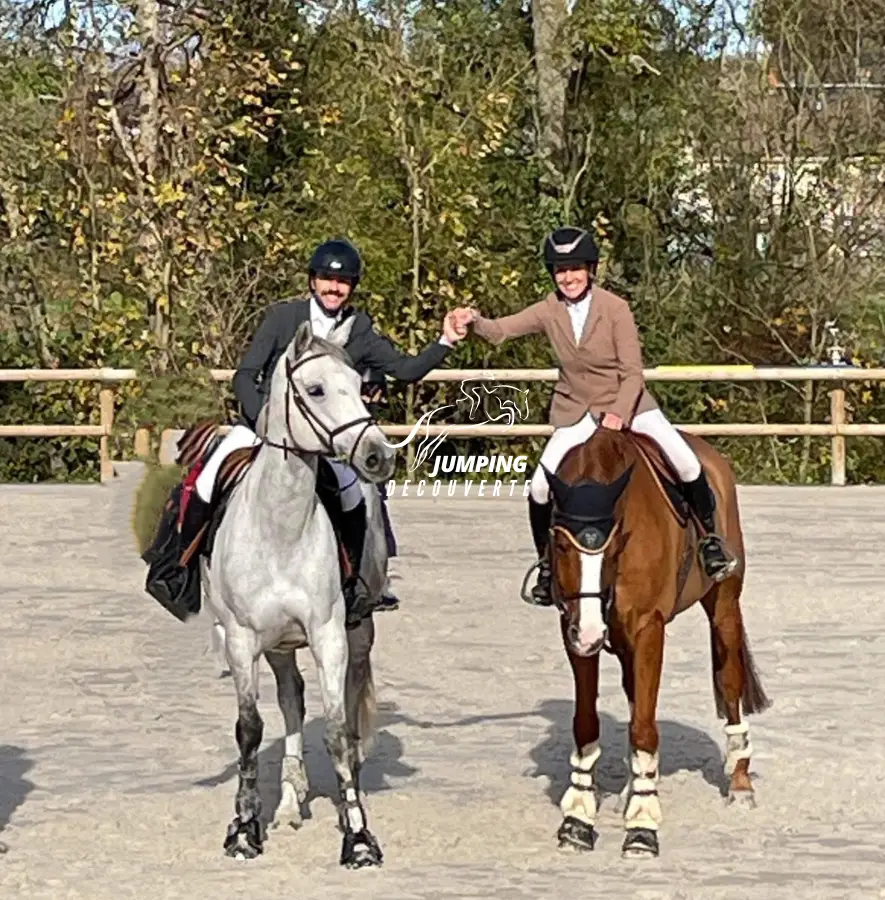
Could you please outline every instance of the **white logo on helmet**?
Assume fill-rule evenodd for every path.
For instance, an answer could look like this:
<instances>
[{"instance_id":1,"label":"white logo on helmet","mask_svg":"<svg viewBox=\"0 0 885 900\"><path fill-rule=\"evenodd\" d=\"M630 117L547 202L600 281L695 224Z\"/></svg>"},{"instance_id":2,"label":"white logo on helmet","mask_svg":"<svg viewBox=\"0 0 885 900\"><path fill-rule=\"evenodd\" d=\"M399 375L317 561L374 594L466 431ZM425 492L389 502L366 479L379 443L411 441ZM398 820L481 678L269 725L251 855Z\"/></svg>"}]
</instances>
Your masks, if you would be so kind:
<instances>
[{"instance_id":1,"label":"white logo on helmet","mask_svg":"<svg viewBox=\"0 0 885 900\"><path fill-rule=\"evenodd\" d=\"M551 239L551 243L557 253L570 253L575 250L582 239L586 236L586 232L581 231L576 239L572 242L565 244L557 244Z\"/></svg>"},{"instance_id":2,"label":"white logo on helmet","mask_svg":"<svg viewBox=\"0 0 885 900\"><path fill-rule=\"evenodd\" d=\"M339 260L334 260L330 262L330 268L333 269L338 269L342 268L342 264Z\"/></svg>"}]
</instances>

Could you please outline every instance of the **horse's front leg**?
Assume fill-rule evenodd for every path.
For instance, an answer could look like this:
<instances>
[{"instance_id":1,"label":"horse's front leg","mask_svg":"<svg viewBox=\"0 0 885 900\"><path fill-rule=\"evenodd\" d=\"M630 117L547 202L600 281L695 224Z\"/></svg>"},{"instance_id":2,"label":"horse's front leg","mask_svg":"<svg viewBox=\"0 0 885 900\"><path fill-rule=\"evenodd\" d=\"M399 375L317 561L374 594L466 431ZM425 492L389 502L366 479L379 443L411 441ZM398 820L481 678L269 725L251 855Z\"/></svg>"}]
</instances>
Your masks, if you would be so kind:
<instances>
[{"instance_id":1,"label":"horse's front leg","mask_svg":"<svg viewBox=\"0 0 885 900\"><path fill-rule=\"evenodd\" d=\"M655 614L634 638L632 658L633 668L633 701L629 731L628 787L626 793L627 802L624 817L626 834L622 849L623 856L642 858L659 856L658 829L662 820L662 814L657 788L659 773L659 735L656 722L656 708L662 669L664 640L664 621L660 615Z\"/></svg>"},{"instance_id":2,"label":"horse's front leg","mask_svg":"<svg viewBox=\"0 0 885 900\"><path fill-rule=\"evenodd\" d=\"M381 865L383 857L380 847L368 828L366 813L360 798L357 736L348 727L345 704L345 686L348 663L348 643L342 615L334 617L309 636L310 645L316 662L326 719L325 744L334 764L339 790L339 823L344 835L340 860L341 865L351 868Z\"/></svg>"},{"instance_id":3,"label":"horse's front leg","mask_svg":"<svg viewBox=\"0 0 885 900\"><path fill-rule=\"evenodd\" d=\"M263 723L257 707L258 663L255 635L232 623L226 635L227 651L238 699L238 716L235 733L239 749L239 781L235 804L236 816L229 826L224 845L225 852L230 856L251 859L262 853L264 836L261 820L261 801L258 789L258 752L263 735Z\"/></svg>"},{"instance_id":4,"label":"horse's front leg","mask_svg":"<svg viewBox=\"0 0 885 900\"><path fill-rule=\"evenodd\" d=\"M571 769L570 783L559 804L564 818L557 834L560 847L570 847L582 850L593 850L596 837L594 828L597 814L597 801L593 778L593 772L601 754L599 743L600 728L597 707L599 664L599 656L581 657L572 652L564 624L563 637L574 678L575 690L575 712L573 722L573 731L576 749L570 756Z\"/></svg>"}]
</instances>

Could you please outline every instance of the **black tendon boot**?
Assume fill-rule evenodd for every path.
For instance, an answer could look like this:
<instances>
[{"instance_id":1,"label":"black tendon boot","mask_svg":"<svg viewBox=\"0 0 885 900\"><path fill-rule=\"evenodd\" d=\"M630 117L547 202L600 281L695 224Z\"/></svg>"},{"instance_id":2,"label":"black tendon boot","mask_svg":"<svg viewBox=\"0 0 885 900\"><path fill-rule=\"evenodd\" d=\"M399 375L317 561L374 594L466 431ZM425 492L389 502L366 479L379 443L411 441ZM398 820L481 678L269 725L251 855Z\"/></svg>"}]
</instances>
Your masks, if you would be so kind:
<instances>
[{"instance_id":1,"label":"black tendon boot","mask_svg":"<svg viewBox=\"0 0 885 900\"><path fill-rule=\"evenodd\" d=\"M703 569L707 576L718 582L722 581L732 574L737 567L738 561L727 552L723 539L716 532L714 513L715 513L715 497L707 481L705 473L702 471L700 476L692 482L683 482L683 488L685 497L700 521L706 533L699 544L699 551Z\"/></svg>"},{"instance_id":2,"label":"black tendon boot","mask_svg":"<svg viewBox=\"0 0 885 900\"><path fill-rule=\"evenodd\" d=\"M531 603L538 606L553 606L551 595L551 570L547 552L552 511L552 505L550 501L542 505L529 496L529 512L532 535L540 562L537 581L531 592Z\"/></svg>"},{"instance_id":3,"label":"black tendon boot","mask_svg":"<svg viewBox=\"0 0 885 900\"><path fill-rule=\"evenodd\" d=\"M364 548L367 522L365 501L361 500L354 509L341 512L341 537L351 565L351 574L342 585L345 600L346 614L346 627L351 628L358 626L368 612L368 598L364 583L359 577L360 566Z\"/></svg>"}]
</instances>

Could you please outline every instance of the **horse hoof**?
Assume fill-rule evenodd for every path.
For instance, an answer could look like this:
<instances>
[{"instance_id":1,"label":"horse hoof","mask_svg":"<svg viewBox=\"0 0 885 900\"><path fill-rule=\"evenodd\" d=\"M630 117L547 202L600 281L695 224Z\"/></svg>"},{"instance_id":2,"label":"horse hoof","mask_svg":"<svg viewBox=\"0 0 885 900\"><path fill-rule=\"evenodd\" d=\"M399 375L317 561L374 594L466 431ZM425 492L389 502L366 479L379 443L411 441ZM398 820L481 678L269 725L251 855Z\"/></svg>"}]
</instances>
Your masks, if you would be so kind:
<instances>
[{"instance_id":1,"label":"horse hoof","mask_svg":"<svg viewBox=\"0 0 885 900\"><path fill-rule=\"evenodd\" d=\"M341 854L340 864L346 868L355 869L381 866L383 861L383 854L375 838L368 830L366 829L358 833L348 832L344 835Z\"/></svg>"},{"instance_id":2,"label":"horse hoof","mask_svg":"<svg viewBox=\"0 0 885 900\"><path fill-rule=\"evenodd\" d=\"M628 829L622 848L622 854L623 858L646 859L659 857L659 844L656 830L642 828Z\"/></svg>"},{"instance_id":3,"label":"horse hoof","mask_svg":"<svg viewBox=\"0 0 885 900\"><path fill-rule=\"evenodd\" d=\"M299 830L303 825L304 820L300 809L288 808L284 810L278 810L270 827L276 831L281 829L286 831L287 827L293 831Z\"/></svg>"},{"instance_id":4,"label":"horse hoof","mask_svg":"<svg viewBox=\"0 0 885 900\"><path fill-rule=\"evenodd\" d=\"M238 859L254 859L263 852L263 836L260 822L257 818L253 818L243 824L239 818L235 818L229 826L224 845L226 855Z\"/></svg>"},{"instance_id":5,"label":"horse hoof","mask_svg":"<svg viewBox=\"0 0 885 900\"><path fill-rule=\"evenodd\" d=\"M731 790L728 795L726 805L733 806L737 808L751 810L756 808L756 800L754 791L750 790Z\"/></svg>"},{"instance_id":6,"label":"horse hoof","mask_svg":"<svg viewBox=\"0 0 885 900\"><path fill-rule=\"evenodd\" d=\"M592 826L573 817L566 817L558 830L557 835L560 849L575 849L583 851L593 851L597 835Z\"/></svg>"}]
</instances>

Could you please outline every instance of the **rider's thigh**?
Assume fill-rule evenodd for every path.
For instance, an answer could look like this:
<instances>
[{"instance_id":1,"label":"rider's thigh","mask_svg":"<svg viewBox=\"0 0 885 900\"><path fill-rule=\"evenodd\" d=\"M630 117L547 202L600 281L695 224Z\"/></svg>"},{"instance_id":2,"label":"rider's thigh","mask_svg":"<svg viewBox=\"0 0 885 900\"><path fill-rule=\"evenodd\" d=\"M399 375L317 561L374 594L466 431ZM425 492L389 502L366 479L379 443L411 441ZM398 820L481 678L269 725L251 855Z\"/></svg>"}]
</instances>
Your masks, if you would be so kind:
<instances>
[{"instance_id":1,"label":"rider's thigh","mask_svg":"<svg viewBox=\"0 0 885 900\"><path fill-rule=\"evenodd\" d=\"M701 465L695 453L684 439L658 408L638 414L632 421L631 430L644 434L653 439L667 457L681 479L685 482L694 481L701 473Z\"/></svg>"}]
</instances>

